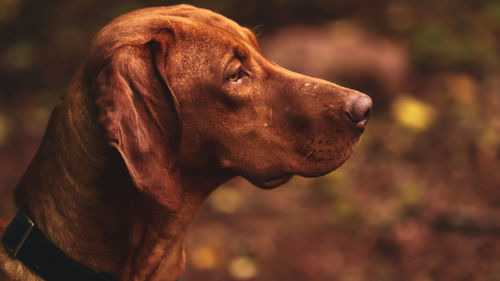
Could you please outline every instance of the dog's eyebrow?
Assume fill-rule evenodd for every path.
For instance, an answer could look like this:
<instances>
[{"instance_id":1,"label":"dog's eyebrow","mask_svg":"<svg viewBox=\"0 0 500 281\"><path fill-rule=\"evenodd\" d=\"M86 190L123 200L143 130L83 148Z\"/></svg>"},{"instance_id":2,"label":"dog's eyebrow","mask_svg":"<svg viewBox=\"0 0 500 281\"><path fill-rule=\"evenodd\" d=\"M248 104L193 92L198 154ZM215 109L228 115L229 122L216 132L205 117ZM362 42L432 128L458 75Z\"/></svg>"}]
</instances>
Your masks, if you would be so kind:
<instances>
[{"instance_id":1,"label":"dog's eyebrow","mask_svg":"<svg viewBox=\"0 0 500 281\"><path fill-rule=\"evenodd\" d=\"M237 46L233 49L234 57L235 57L240 60L243 60L247 58L248 56L248 52L244 49L239 46Z\"/></svg>"},{"instance_id":2,"label":"dog's eyebrow","mask_svg":"<svg viewBox=\"0 0 500 281\"><path fill-rule=\"evenodd\" d=\"M222 63L221 64L222 68L220 69L222 70L220 75L222 76L226 75L229 67L234 60L239 60L235 52L227 52L223 57L221 60Z\"/></svg>"},{"instance_id":3,"label":"dog's eyebrow","mask_svg":"<svg viewBox=\"0 0 500 281\"><path fill-rule=\"evenodd\" d=\"M232 46L232 51L226 53L222 60L223 61L224 71L226 70L228 65L235 59L241 61L245 60L248 56L247 53L242 47L238 46L234 46L233 48Z\"/></svg>"}]
</instances>

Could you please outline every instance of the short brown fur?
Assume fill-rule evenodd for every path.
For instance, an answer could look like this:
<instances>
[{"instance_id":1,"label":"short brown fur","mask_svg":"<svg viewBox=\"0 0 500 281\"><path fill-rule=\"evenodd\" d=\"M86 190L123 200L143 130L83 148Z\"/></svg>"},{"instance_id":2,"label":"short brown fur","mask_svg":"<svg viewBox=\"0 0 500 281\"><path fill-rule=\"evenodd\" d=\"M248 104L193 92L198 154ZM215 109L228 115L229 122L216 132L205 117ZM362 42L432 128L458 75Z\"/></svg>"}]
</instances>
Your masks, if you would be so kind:
<instances>
[{"instance_id":1,"label":"short brown fur","mask_svg":"<svg viewBox=\"0 0 500 281\"><path fill-rule=\"evenodd\" d=\"M202 202L218 185L235 176L243 176L256 185L265 188L272 188L285 182L291 175L318 176L334 170L349 157L366 123L371 103L367 96L322 80L300 75L281 68L264 57L252 32L215 13L185 5L137 10L113 21L98 33L87 59L55 107L39 150L16 188L15 197L17 206L29 215L47 237L71 258L93 269L123 281L176 280L182 273L185 261L184 238L190 221ZM38 277L17 260L10 258L2 247L0 251L0 281L41 281ZM1 222L0 235L4 232L8 222Z\"/></svg>"}]
</instances>

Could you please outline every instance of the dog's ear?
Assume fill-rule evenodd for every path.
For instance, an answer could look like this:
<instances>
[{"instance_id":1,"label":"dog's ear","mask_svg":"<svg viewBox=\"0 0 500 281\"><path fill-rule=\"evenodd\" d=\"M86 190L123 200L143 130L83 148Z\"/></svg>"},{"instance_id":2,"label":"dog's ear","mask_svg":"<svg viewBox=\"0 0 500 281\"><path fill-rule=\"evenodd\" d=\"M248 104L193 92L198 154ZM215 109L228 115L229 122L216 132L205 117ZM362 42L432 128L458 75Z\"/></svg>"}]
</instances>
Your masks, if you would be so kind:
<instances>
[{"instance_id":1,"label":"dog's ear","mask_svg":"<svg viewBox=\"0 0 500 281\"><path fill-rule=\"evenodd\" d=\"M104 131L105 140L119 152L136 187L154 199L162 205L172 210L178 210L183 200L179 171L176 167L176 160L180 135L179 118L177 112L177 102L168 85L165 73L169 38L168 34L159 33L156 37L142 44L127 46L122 46L110 54L106 60L100 62L101 67L98 75L91 83L98 120Z\"/></svg>"}]
</instances>

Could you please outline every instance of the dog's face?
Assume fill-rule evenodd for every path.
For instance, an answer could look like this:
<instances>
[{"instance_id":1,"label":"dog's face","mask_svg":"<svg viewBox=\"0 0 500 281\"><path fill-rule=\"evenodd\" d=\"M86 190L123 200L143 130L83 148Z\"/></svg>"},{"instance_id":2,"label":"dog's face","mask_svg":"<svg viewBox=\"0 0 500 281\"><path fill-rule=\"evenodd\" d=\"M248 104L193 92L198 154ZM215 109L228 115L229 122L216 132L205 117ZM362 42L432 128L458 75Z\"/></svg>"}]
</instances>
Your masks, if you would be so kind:
<instances>
[{"instance_id":1,"label":"dog's face","mask_svg":"<svg viewBox=\"0 0 500 281\"><path fill-rule=\"evenodd\" d=\"M94 85L101 124L103 124L107 140L120 151L136 184L157 197L172 192L156 187L166 181L175 181L175 177L160 176L174 173L174 167L221 170L229 176L241 175L256 185L267 189L285 183L292 175L319 176L336 169L349 157L366 125L371 109L371 100L368 96L326 81L294 73L278 66L263 55L253 33L224 17L209 11L187 6L140 10L120 18L104 28L98 36L92 53L102 57L90 55L88 71L92 76L95 68L103 68ZM172 159L179 162L173 166ZM176 205L167 201L165 205ZM174 110L177 117L171 117Z\"/></svg>"},{"instance_id":2,"label":"dog's face","mask_svg":"<svg viewBox=\"0 0 500 281\"><path fill-rule=\"evenodd\" d=\"M283 184L291 175L318 176L329 172L340 166L351 154L365 126L371 107L371 100L361 93L321 80L297 74L282 68L267 59L262 53L252 32L239 26L220 16L214 15L194 26L186 24L186 29L179 30L182 41L173 43L167 64L170 75L169 85L179 102L182 127L181 155L191 163L201 161L226 168L246 178L257 186L269 188ZM217 18L219 23L213 26Z\"/></svg>"}]
</instances>

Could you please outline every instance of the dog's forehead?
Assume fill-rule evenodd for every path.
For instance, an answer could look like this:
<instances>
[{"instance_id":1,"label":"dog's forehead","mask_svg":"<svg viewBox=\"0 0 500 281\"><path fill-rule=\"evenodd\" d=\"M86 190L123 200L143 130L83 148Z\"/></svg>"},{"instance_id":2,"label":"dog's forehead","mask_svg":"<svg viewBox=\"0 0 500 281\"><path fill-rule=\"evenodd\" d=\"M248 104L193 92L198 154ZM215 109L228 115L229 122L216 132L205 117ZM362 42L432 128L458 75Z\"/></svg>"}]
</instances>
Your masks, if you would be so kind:
<instances>
[{"instance_id":1,"label":"dog's forehead","mask_svg":"<svg viewBox=\"0 0 500 281\"><path fill-rule=\"evenodd\" d=\"M232 38L239 38L243 40L248 41L255 45L257 41L252 31L240 25L234 21L219 14L206 9L198 8L188 5L183 4L179 5L164 7L155 7L138 10L129 14L130 15L137 18L146 18L150 19L154 18L166 25L165 28L174 23L181 24L191 32L196 31L200 32L209 31L208 34L217 34L226 33ZM195 26L195 30L189 28Z\"/></svg>"},{"instance_id":2,"label":"dog's forehead","mask_svg":"<svg viewBox=\"0 0 500 281\"><path fill-rule=\"evenodd\" d=\"M145 8L134 11L121 16L115 19L99 31L94 40L91 51L91 57L106 57L113 53L113 51L124 46L141 45L150 41L156 34L164 32L175 34L184 34L180 37L182 41L189 37L199 43L201 38L207 39L211 42L224 42L231 44L238 42L260 51L258 42L254 34L249 29L242 27L234 21L212 11L182 4L174 6Z\"/></svg>"},{"instance_id":3,"label":"dog's forehead","mask_svg":"<svg viewBox=\"0 0 500 281\"><path fill-rule=\"evenodd\" d=\"M251 32L234 21L219 14L213 12L209 10L191 7L192 6L187 6L188 8L173 12L170 12L171 16L184 18L189 20L196 24L206 25L205 26L222 30L246 38Z\"/></svg>"}]
</instances>

